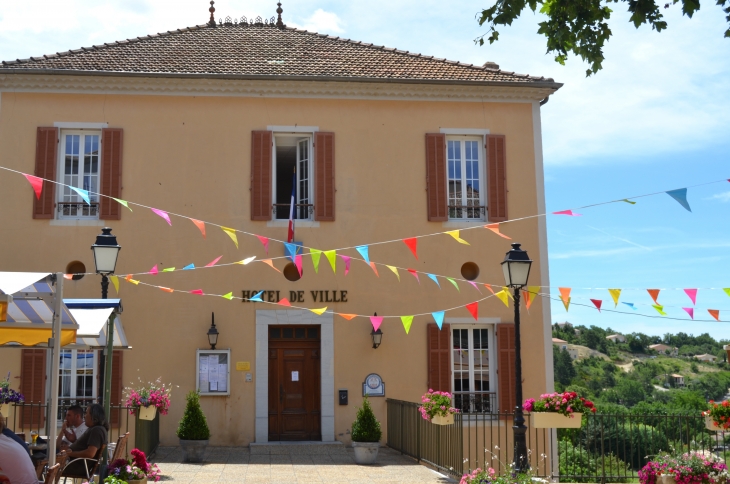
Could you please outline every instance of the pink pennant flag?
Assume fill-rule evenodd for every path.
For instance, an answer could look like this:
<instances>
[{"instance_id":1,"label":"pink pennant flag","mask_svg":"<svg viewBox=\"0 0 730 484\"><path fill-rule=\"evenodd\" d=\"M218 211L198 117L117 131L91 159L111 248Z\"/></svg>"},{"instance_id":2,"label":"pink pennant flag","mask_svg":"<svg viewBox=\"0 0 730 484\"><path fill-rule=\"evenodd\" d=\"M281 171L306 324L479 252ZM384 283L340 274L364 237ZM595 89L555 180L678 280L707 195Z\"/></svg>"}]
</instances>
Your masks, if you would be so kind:
<instances>
[{"instance_id":1,"label":"pink pennant flag","mask_svg":"<svg viewBox=\"0 0 730 484\"><path fill-rule=\"evenodd\" d=\"M481 291L475 282L471 281L468 281L469 283L470 284L481 293Z\"/></svg>"},{"instance_id":2,"label":"pink pennant flag","mask_svg":"<svg viewBox=\"0 0 730 484\"><path fill-rule=\"evenodd\" d=\"M694 319L694 308L688 307L690 308L683 307L682 309L690 315L691 319Z\"/></svg>"},{"instance_id":3,"label":"pink pennant flag","mask_svg":"<svg viewBox=\"0 0 730 484\"><path fill-rule=\"evenodd\" d=\"M37 199L40 199L41 193L42 193L43 179L32 175L27 174L23 174L31 185L36 195Z\"/></svg>"},{"instance_id":4,"label":"pink pennant flag","mask_svg":"<svg viewBox=\"0 0 730 484\"><path fill-rule=\"evenodd\" d=\"M195 289L197 290L193 290L189 291L190 294L203 295L203 293L202 289Z\"/></svg>"},{"instance_id":5,"label":"pink pennant flag","mask_svg":"<svg viewBox=\"0 0 730 484\"><path fill-rule=\"evenodd\" d=\"M276 304L284 306L291 307L291 305L288 299L287 298L283 298Z\"/></svg>"},{"instance_id":6,"label":"pink pennant flag","mask_svg":"<svg viewBox=\"0 0 730 484\"><path fill-rule=\"evenodd\" d=\"M696 289L684 289L684 291L691 300L694 306L695 304L696 306L696 298L698 290Z\"/></svg>"},{"instance_id":7,"label":"pink pennant flag","mask_svg":"<svg viewBox=\"0 0 730 484\"><path fill-rule=\"evenodd\" d=\"M407 239L403 239L403 241L409 248L415 257L418 259L417 250L417 239L415 238L409 238Z\"/></svg>"},{"instance_id":8,"label":"pink pennant flag","mask_svg":"<svg viewBox=\"0 0 730 484\"><path fill-rule=\"evenodd\" d=\"M302 275L302 255L296 255L295 258L295 265L296 265L300 278Z\"/></svg>"},{"instance_id":9,"label":"pink pennant flag","mask_svg":"<svg viewBox=\"0 0 730 484\"><path fill-rule=\"evenodd\" d=\"M412 269L407 269L407 271L413 275L417 280L419 283L420 285L420 280L418 274L418 272Z\"/></svg>"},{"instance_id":10,"label":"pink pennant flag","mask_svg":"<svg viewBox=\"0 0 730 484\"><path fill-rule=\"evenodd\" d=\"M338 254L343 260L345 264L345 276L349 273L350 267L351 257L343 255Z\"/></svg>"},{"instance_id":11,"label":"pink pennant flag","mask_svg":"<svg viewBox=\"0 0 730 484\"><path fill-rule=\"evenodd\" d=\"M375 262L370 262L369 264L376 275L378 278L379 276L379 275Z\"/></svg>"},{"instance_id":12,"label":"pink pennant flag","mask_svg":"<svg viewBox=\"0 0 730 484\"><path fill-rule=\"evenodd\" d=\"M152 275L157 275L159 271L157 265L153 266L148 273Z\"/></svg>"},{"instance_id":13,"label":"pink pennant flag","mask_svg":"<svg viewBox=\"0 0 730 484\"><path fill-rule=\"evenodd\" d=\"M190 219L196 226L201 232L204 238L206 238L206 234L205 223L199 220L194 219L190 218Z\"/></svg>"},{"instance_id":14,"label":"pink pennant flag","mask_svg":"<svg viewBox=\"0 0 730 484\"><path fill-rule=\"evenodd\" d=\"M475 302L468 304L465 306L467 310L471 313L475 320L477 320L478 316L478 302Z\"/></svg>"},{"instance_id":15,"label":"pink pennant flag","mask_svg":"<svg viewBox=\"0 0 730 484\"><path fill-rule=\"evenodd\" d=\"M205 267L212 267L223 257L221 256L218 257L206 265Z\"/></svg>"},{"instance_id":16,"label":"pink pennant flag","mask_svg":"<svg viewBox=\"0 0 730 484\"><path fill-rule=\"evenodd\" d=\"M553 212L554 215L563 215L576 217L574 216L582 216L582 214L575 213L571 210L565 210L561 211Z\"/></svg>"},{"instance_id":17,"label":"pink pennant flag","mask_svg":"<svg viewBox=\"0 0 730 484\"><path fill-rule=\"evenodd\" d=\"M269 239L265 237L257 235L256 236L260 241L264 247L266 253L268 256L269 240Z\"/></svg>"},{"instance_id":18,"label":"pink pennant flag","mask_svg":"<svg viewBox=\"0 0 730 484\"><path fill-rule=\"evenodd\" d=\"M371 323L373 327L374 331L378 331L378 329L382 323L382 322L384 318L381 316L371 316L370 319Z\"/></svg>"},{"instance_id":19,"label":"pink pennant flag","mask_svg":"<svg viewBox=\"0 0 730 484\"><path fill-rule=\"evenodd\" d=\"M599 312L601 312L602 300L592 299L590 299L590 300L595 306Z\"/></svg>"},{"instance_id":20,"label":"pink pennant flag","mask_svg":"<svg viewBox=\"0 0 730 484\"><path fill-rule=\"evenodd\" d=\"M152 208L150 209L156 214L162 218L171 226L171 221L167 212L158 209Z\"/></svg>"}]
</instances>

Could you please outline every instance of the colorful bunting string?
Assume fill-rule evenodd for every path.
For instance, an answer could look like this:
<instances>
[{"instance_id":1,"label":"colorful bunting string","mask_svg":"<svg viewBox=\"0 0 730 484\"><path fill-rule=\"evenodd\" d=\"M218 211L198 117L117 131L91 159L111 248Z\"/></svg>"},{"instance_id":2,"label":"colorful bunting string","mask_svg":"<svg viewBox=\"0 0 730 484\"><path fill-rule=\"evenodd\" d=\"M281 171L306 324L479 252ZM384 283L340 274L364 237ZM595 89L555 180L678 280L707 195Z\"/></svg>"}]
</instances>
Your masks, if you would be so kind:
<instances>
[{"instance_id":1,"label":"colorful bunting string","mask_svg":"<svg viewBox=\"0 0 730 484\"><path fill-rule=\"evenodd\" d=\"M417 259L418 259L417 250L417 238L406 238L408 239L403 239L403 241L408 247L416 258Z\"/></svg>"},{"instance_id":2,"label":"colorful bunting string","mask_svg":"<svg viewBox=\"0 0 730 484\"><path fill-rule=\"evenodd\" d=\"M495 224L490 224L483 226L486 228L490 230L501 237L507 239L507 240L511 240L511 238L505 235L500 232L499 224L497 223L493 223Z\"/></svg>"},{"instance_id":3,"label":"colorful bunting string","mask_svg":"<svg viewBox=\"0 0 730 484\"><path fill-rule=\"evenodd\" d=\"M617 307L619 300L621 292L621 289L608 289L609 292L615 304L615 307Z\"/></svg>"},{"instance_id":4,"label":"colorful bunting string","mask_svg":"<svg viewBox=\"0 0 730 484\"><path fill-rule=\"evenodd\" d=\"M648 294L649 293L653 300L656 305L658 305L658 296L660 292L660 289L647 289Z\"/></svg>"},{"instance_id":5,"label":"colorful bunting string","mask_svg":"<svg viewBox=\"0 0 730 484\"><path fill-rule=\"evenodd\" d=\"M684 289L684 291L690 299L692 301L693 305L696 305L696 299L698 290L696 289Z\"/></svg>"},{"instance_id":6,"label":"colorful bunting string","mask_svg":"<svg viewBox=\"0 0 730 484\"><path fill-rule=\"evenodd\" d=\"M40 200L41 192L42 194L43 179L32 175L27 174L23 174L28 181L31 185L33 189L37 199Z\"/></svg>"},{"instance_id":7,"label":"colorful bunting string","mask_svg":"<svg viewBox=\"0 0 730 484\"><path fill-rule=\"evenodd\" d=\"M400 316L401 320L404 327L406 334L410 334L409 333L413 320L414 316Z\"/></svg>"},{"instance_id":8,"label":"colorful bunting string","mask_svg":"<svg viewBox=\"0 0 730 484\"><path fill-rule=\"evenodd\" d=\"M151 207L151 211L162 218L171 226L172 224L169 216L167 212L158 209L152 208Z\"/></svg>"},{"instance_id":9,"label":"colorful bunting string","mask_svg":"<svg viewBox=\"0 0 730 484\"><path fill-rule=\"evenodd\" d=\"M206 232L205 223L202 221L190 218L190 219L194 224L200 231L203 237L206 238Z\"/></svg>"},{"instance_id":10,"label":"colorful bunting string","mask_svg":"<svg viewBox=\"0 0 730 484\"><path fill-rule=\"evenodd\" d=\"M454 238L455 240L461 244L468 245L470 245L468 241L465 240L460 237L460 231L458 230L452 230L454 231L450 231L444 232Z\"/></svg>"}]
</instances>

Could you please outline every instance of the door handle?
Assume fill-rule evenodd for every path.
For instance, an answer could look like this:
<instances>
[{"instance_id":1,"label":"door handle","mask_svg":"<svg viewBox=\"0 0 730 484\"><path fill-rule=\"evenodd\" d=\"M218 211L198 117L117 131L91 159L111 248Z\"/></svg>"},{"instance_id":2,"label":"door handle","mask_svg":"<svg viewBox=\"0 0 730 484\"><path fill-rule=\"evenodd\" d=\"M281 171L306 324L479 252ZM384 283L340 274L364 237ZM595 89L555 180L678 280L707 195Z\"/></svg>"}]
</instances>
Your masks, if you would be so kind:
<instances>
[{"instance_id":1,"label":"door handle","mask_svg":"<svg viewBox=\"0 0 730 484\"><path fill-rule=\"evenodd\" d=\"M283 403L283 395L284 391L283 390L283 386L284 385L280 384L280 400L280 404Z\"/></svg>"}]
</instances>

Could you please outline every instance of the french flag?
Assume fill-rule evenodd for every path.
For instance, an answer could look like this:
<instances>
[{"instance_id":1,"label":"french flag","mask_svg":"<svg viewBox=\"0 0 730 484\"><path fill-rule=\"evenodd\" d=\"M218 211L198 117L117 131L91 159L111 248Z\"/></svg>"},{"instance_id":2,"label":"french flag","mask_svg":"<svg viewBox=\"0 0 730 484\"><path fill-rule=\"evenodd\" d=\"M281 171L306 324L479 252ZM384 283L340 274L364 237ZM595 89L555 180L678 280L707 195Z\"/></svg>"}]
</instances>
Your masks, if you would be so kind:
<instances>
[{"instance_id":1,"label":"french flag","mask_svg":"<svg viewBox=\"0 0 730 484\"><path fill-rule=\"evenodd\" d=\"M294 240L294 222L295 206L296 184L296 172L293 173L292 189L290 207L290 214L289 218L288 231L287 242L290 243ZM292 258L294 255L292 253Z\"/></svg>"}]
</instances>

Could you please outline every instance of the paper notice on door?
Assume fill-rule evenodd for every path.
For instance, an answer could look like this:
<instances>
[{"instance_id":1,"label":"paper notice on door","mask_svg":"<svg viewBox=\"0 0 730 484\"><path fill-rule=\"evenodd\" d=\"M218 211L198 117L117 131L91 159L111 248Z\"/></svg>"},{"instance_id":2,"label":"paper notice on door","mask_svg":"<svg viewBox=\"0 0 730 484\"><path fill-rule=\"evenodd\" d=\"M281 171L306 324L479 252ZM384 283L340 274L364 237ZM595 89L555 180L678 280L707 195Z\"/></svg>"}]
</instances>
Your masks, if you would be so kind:
<instances>
[{"instance_id":1,"label":"paper notice on door","mask_svg":"<svg viewBox=\"0 0 730 484\"><path fill-rule=\"evenodd\" d=\"M223 392L227 392L227 378L228 368L226 364L218 364L218 390Z\"/></svg>"},{"instance_id":2,"label":"paper notice on door","mask_svg":"<svg viewBox=\"0 0 730 484\"><path fill-rule=\"evenodd\" d=\"M290 381L299 381L299 372L297 371L292 371L292 380Z\"/></svg>"},{"instance_id":3,"label":"paper notice on door","mask_svg":"<svg viewBox=\"0 0 730 484\"><path fill-rule=\"evenodd\" d=\"M211 381L210 384L210 391L218 391L218 382L216 381Z\"/></svg>"}]
</instances>

